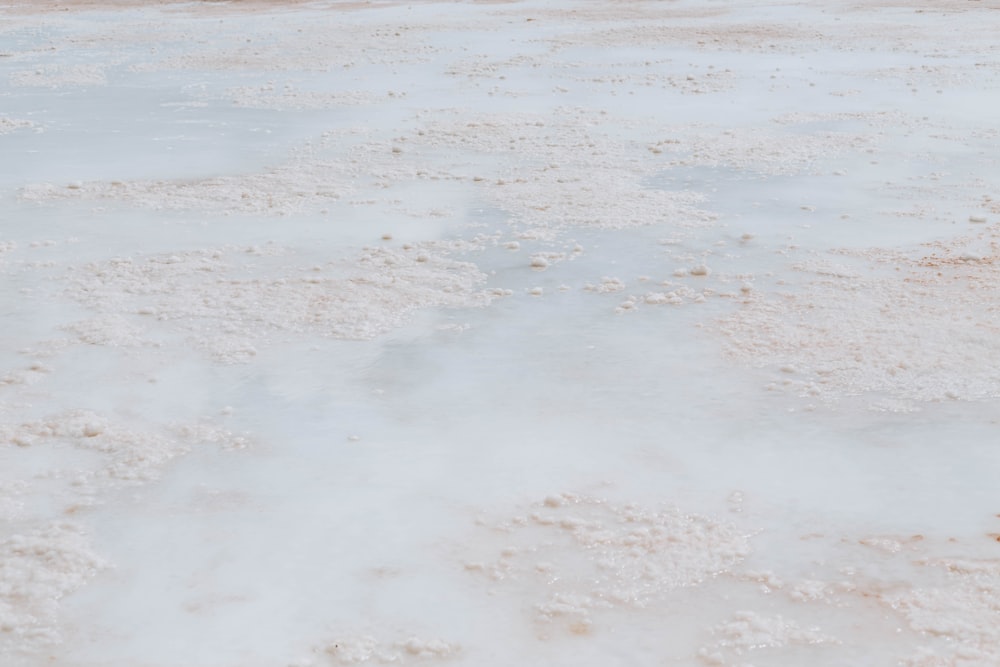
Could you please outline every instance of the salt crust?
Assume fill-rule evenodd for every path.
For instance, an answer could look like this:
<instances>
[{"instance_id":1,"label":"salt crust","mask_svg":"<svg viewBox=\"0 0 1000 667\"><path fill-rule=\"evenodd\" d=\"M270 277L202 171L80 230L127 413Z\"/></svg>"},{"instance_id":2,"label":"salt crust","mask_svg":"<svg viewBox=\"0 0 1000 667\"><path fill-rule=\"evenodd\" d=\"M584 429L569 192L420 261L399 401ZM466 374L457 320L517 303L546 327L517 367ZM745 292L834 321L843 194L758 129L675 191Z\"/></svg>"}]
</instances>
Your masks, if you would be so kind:
<instances>
[{"instance_id":1,"label":"salt crust","mask_svg":"<svg viewBox=\"0 0 1000 667\"><path fill-rule=\"evenodd\" d=\"M211 445L231 449L246 447L246 438L204 422L155 430L135 428L91 411L72 410L31 421L0 421L0 448L4 450L6 480L0 486L0 571L0 656L11 651L31 651L59 641L59 600L80 587L109 564L95 551L82 524L52 521L39 512L39 508L52 505L64 516L78 515L88 507L102 503L105 492L118 486L145 483L157 479L166 464L197 446ZM20 470L30 470L38 458L51 462L40 472L27 476ZM17 413L0 404L4 413Z\"/></svg>"},{"instance_id":2,"label":"salt crust","mask_svg":"<svg viewBox=\"0 0 1000 667\"><path fill-rule=\"evenodd\" d=\"M740 311L720 321L720 330L727 338L728 352L741 363L777 370L775 388L785 387L802 395L832 400L863 393L908 401L973 400L1000 397L1000 380L995 371L1000 359L996 332L1000 324L1000 311L990 305L1000 297L996 257L1000 242L1000 227L991 224L979 233L928 244L907 252L880 250L842 250L835 253L849 259L860 258L865 262L846 269L823 257L795 264L807 284L787 293L745 295Z\"/></svg>"},{"instance_id":3,"label":"salt crust","mask_svg":"<svg viewBox=\"0 0 1000 667\"><path fill-rule=\"evenodd\" d=\"M790 175L806 173L822 173L824 162L849 153L874 151L880 143L877 136L839 132L819 132L808 134L780 133L764 128L704 128L693 126L674 136L651 143L652 149L681 155L671 163L676 166L724 167L758 173L764 175Z\"/></svg>"},{"instance_id":4,"label":"salt crust","mask_svg":"<svg viewBox=\"0 0 1000 667\"><path fill-rule=\"evenodd\" d=\"M67 522L56 522L32 531L10 535L0 541L0 658L11 645L23 650L42 646L58 640L57 623L59 600L82 586L108 564L94 552L84 530L75 524Z\"/></svg>"},{"instance_id":5,"label":"salt crust","mask_svg":"<svg viewBox=\"0 0 1000 667\"><path fill-rule=\"evenodd\" d=\"M599 284L588 284L584 286L585 291L600 293L614 293L623 291L627 285L620 279L616 277L612 277L604 276Z\"/></svg>"},{"instance_id":6,"label":"salt crust","mask_svg":"<svg viewBox=\"0 0 1000 667\"><path fill-rule=\"evenodd\" d=\"M938 570L934 574L943 575L943 580L937 586L922 586L884 591L880 596L882 602L903 614L912 628L922 633L928 640L903 663L912 667L943 667L947 665L995 665L1000 663L1000 560L943 559L925 559L917 562L920 567Z\"/></svg>"},{"instance_id":7,"label":"salt crust","mask_svg":"<svg viewBox=\"0 0 1000 667\"><path fill-rule=\"evenodd\" d=\"M378 95L368 91L326 92L299 90L289 84L279 88L272 82L258 87L243 86L231 88L227 91L227 95L235 106L246 108L292 111L327 109L345 106L353 106L370 105L390 99L386 94Z\"/></svg>"},{"instance_id":8,"label":"salt crust","mask_svg":"<svg viewBox=\"0 0 1000 667\"><path fill-rule=\"evenodd\" d=\"M715 627L712 632L718 637L715 643L699 650L698 657L704 664L716 666L741 664L746 659L763 649L782 649L794 645L810 645L836 643L840 642L813 627L803 628L793 621L779 615L767 616L750 611L742 611L734 614L731 619Z\"/></svg>"},{"instance_id":9,"label":"salt crust","mask_svg":"<svg viewBox=\"0 0 1000 667\"><path fill-rule=\"evenodd\" d=\"M678 227L701 227L714 221L717 216L698 207L704 196L690 191L672 191L648 188L643 182L662 167L645 159L644 143L622 139L623 125L596 111L574 107L559 107L552 115L522 114L463 114L459 119L428 122L407 139L407 144L477 153L487 156L482 171L470 175L492 204L512 214L512 222L529 227L555 227L586 226L607 229L619 229L667 222Z\"/></svg>"},{"instance_id":10,"label":"salt crust","mask_svg":"<svg viewBox=\"0 0 1000 667\"><path fill-rule=\"evenodd\" d=\"M156 478L159 471L166 462L188 450L188 444L166 436L140 432L110 423L100 415L87 411L72 411L40 420L13 424L0 422L0 442L8 446L57 448L65 445L99 454L100 463L88 471L79 470L74 474L71 484L80 492L93 492L106 479L131 482L145 482Z\"/></svg>"},{"instance_id":11,"label":"salt crust","mask_svg":"<svg viewBox=\"0 0 1000 667\"><path fill-rule=\"evenodd\" d=\"M369 635L348 635L337 639L322 648L325 657L320 664L350 665L361 664L421 664L427 662L435 662L459 657L461 653L461 646L438 639L425 640L415 637L383 643ZM303 667L310 667L318 663L310 660L299 664Z\"/></svg>"},{"instance_id":12,"label":"salt crust","mask_svg":"<svg viewBox=\"0 0 1000 667\"><path fill-rule=\"evenodd\" d=\"M449 180L474 184L486 201L510 214L512 224L543 229L582 226L617 229L665 222L680 228L702 227L715 221L716 215L697 207L704 197L696 192L647 188L643 182L663 167L645 159L644 143L623 143L614 133L618 128L587 129L610 121L605 117L569 107L553 117L530 114L466 114L462 122L427 121L392 141L372 141L364 128L325 133L317 142L301 147L285 163L259 173L185 181L121 181L60 184L38 183L23 187L19 194L24 201L49 201L65 199L116 200L155 210L199 210L227 214L285 215L322 213L336 204L359 206L378 204L400 207L390 188L410 182ZM471 172L464 157L455 165L429 163L425 155L446 149L487 156L480 171ZM351 199L359 183L373 183L387 193L374 199Z\"/></svg>"},{"instance_id":13,"label":"salt crust","mask_svg":"<svg viewBox=\"0 0 1000 667\"><path fill-rule=\"evenodd\" d=\"M315 163L284 165L260 173L185 181L100 181L59 185L47 183L31 184L21 189L20 196L24 201L42 201L68 199L109 200L123 201L154 210L197 210L226 214L289 215L299 213L317 213L335 203L354 189L343 180L337 169L324 169L325 165Z\"/></svg>"},{"instance_id":14,"label":"salt crust","mask_svg":"<svg viewBox=\"0 0 1000 667\"><path fill-rule=\"evenodd\" d=\"M731 576L761 583L763 596L784 595L796 605L788 614L820 605L847 611L853 619L874 600L885 612L914 633L914 639L902 644L904 652L896 656L896 663L910 667L991 667L1000 663L1000 560L993 558L942 557L940 552L976 552L974 546L953 540L938 542L919 535L874 535L851 540L841 539L841 548L853 543L853 550L839 556L839 577L831 580L814 579L788 580L773 572L736 572ZM788 618L765 619L738 614L734 621L714 628L721 640L704 647L698 654L708 665L737 664L759 647L804 643L828 646L841 643L814 628L803 630ZM871 549L878 552L878 566L872 569ZM996 535L984 536L994 542Z\"/></svg>"},{"instance_id":15,"label":"salt crust","mask_svg":"<svg viewBox=\"0 0 1000 667\"><path fill-rule=\"evenodd\" d=\"M378 204L397 207L415 216L434 212L406 210L404 202L388 192L390 186L417 181L460 180L460 176L438 171L418 156L411 157L393 150L399 142L374 137L374 131L363 126L327 131L316 140L295 148L284 162L258 172L198 179L70 182L65 184L39 183L26 185L18 194L22 200L39 202L72 199L95 201L117 201L152 210L189 210L226 215L242 214L272 216L327 213L336 205L367 207ZM365 198L352 198L361 187L370 191ZM387 193L371 197L371 187L375 185L375 191Z\"/></svg>"},{"instance_id":16,"label":"salt crust","mask_svg":"<svg viewBox=\"0 0 1000 667\"><path fill-rule=\"evenodd\" d=\"M56 65L43 65L31 70L26 70L14 72L10 75L9 79L12 84L19 86L53 87L107 85L107 79L104 71L100 66L87 64L73 65Z\"/></svg>"},{"instance_id":17,"label":"salt crust","mask_svg":"<svg viewBox=\"0 0 1000 667\"><path fill-rule=\"evenodd\" d=\"M366 249L356 259L331 261L318 265L297 258L293 251L276 246L240 248L232 247L108 260L79 267L71 272L66 294L97 312L95 317L67 327L86 343L121 346L158 345L157 329L181 334L192 344L223 363L244 362L254 358L257 348L278 333L292 333L361 340L370 339L403 323L417 308L474 306L488 304L493 294L477 289L486 278L473 264L447 258L432 246L426 249L411 245L407 251L383 247Z\"/></svg>"},{"instance_id":18,"label":"salt crust","mask_svg":"<svg viewBox=\"0 0 1000 667\"><path fill-rule=\"evenodd\" d=\"M550 496L530 508L526 514L493 525L494 533L508 543L495 560L466 562L465 569L491 582L491 588L520 590L535 598L532 617L544 635L559 627L573 634L589 634L596 615L611 609L641 610L679 587L695 586L736 566L750 551L749 536L732 526L704 516L685 513L673 507L645 508L632 504L618 505L595 498L566 493Z\"/></svg>"},{"instance_id":19,"label":"salt crust","mask_svg":"<svg viewBox=\"0 0 1000 667\"><path fill-rule=\"evenodd\" d=\"M733 89L738 79L731 69L703 68L692 63L682 69L670 60L652 59L625 61L578 62L553 59L550 53L542 55L519 54L507 58L497 59L486 54L480 54L455 61L447 70L447 74L474 81L489 82L494 85L489 94L515 98L528 95L507 82L510 71L523 70L545 66L547 71L553 72L553 78L561 84L553 88L554 94L564 94L583 89L590 93L615 95L620 90L636 88L657 88L677 91L683 94L717 93Z\"/></svg>"}]
</instances>

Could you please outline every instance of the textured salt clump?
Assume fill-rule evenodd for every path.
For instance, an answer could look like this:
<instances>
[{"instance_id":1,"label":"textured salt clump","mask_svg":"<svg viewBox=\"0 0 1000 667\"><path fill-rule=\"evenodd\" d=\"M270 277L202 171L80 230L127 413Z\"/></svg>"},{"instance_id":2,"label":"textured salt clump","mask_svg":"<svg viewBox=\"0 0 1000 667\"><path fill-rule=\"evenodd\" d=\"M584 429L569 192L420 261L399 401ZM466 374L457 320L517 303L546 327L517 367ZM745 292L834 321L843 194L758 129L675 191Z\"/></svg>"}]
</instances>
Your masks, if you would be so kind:
<instances>
[{"instance_id":1,"label":"textured salt clump","mask_svg":"<svg viewBox=\"0 0 1000 667\"><path fill-rule=\"evenodd\" d=\"M615 310L620 313L634 310L638 306L638 302L636 296L630 296L624 301L619 304Z\"/></svg>"},{"instance_id":2,"label":"textured salt clump","mask_svg":"<svg viewBox=\"0 0 1000 667\"><path fill-rule=\"evenodd\" d=\"M649 292L644 297L644 302L651 305L674 304L678 304L683 303L683 299L673 292L668 293L660 292Z\"/></svg>"},{"instance_id":3,"label":"textured salt clump","mask_svg":"<svg viewBox=\"0 0 1000 667\"><path fill-rule=\"evenodd\" d=\"M0 541L0 656L14 649L21 650L53 643L59 640L58 623L59 600L82 586L107 565L91 548L89 539L81 528L71 523L61 522L51 524L25 534L13 534Z\"/></svg>"},{"instance_id":4,"label":"textured salt clump","mask_svg":"<svg viewBox=\"0 0 1000 667\"><path fill-rule=\"evenodd\" d=\"M134 347L147 346L154 347L158 344L144 335L144 328L132 322L122 314L108 314L71 323L63 326L63 330L72 334L79 341L86 344L116 347Z\"/></svg>"},{"instance_id":5,"label":"textured salt clump","mask_svg":"<svg viewBox=\"0 0 1000 667\"><path fill-rule=\"evenodd\" d=\"M699 297L704 298L701 294L687 286L668 283L669 286L674 288L664 292L649 292L643 298L644 302L649 305L679 305L685 303L686 300L696 301Z\"/></svg>"},{"instance_id":6,"label":"textured salt clump","mask_svg":"<svg viewBox=\"0 0 1000 667\"><path fill-rule=\"evenodd\" d=\"M697 585L736 566L750 552L749 537L735 528L704 516L685 513L672 507L642 508L635 505L617 505L597 499L568 494L547 497L530 511L526 521L514 520L497 525L498 534L506 543L495 560L471 562L465 569L491 581L491 590L532 591L534 622L561 627L573 634L587 634L602 610L629 609L634 614L668 595L675 588Z\"/></svg>"},{"instance_id":7,"label":"textured salt clump","mask_svg":"<svg viewBox=\"0 0 1000 667\"><path fill-rule=\"evenodd\" d=\"M530 265L533 269L540 270L544 270L553 265L566 259L566 254L559 252L541 252L532 254Z\"/></svg>"},{"instance_id":8,"label":"textured salt clump","mask_svg":"<svg viewBox=\"0 0 1000 667\"><path fill-rule=\"evenodd\" d=\"M473 264L452 260L431 251L416 252L386 248L367 249L354 260L331 261L321 266L296 265L291 251L271 246L249 252L228 248L112 260L84 265L73 270L66 293L98 313L96 317L69 327L85 342L102 345L157 345L156 328L183 333L194 346L206 351L218 360L231 363L251 360L270 333L282 331L347 339L370 339L405 322L415 309L435 307L465 307L487 304L493 295L477 289L486 278ZM137 319L140 311L155 315L150 319ZM271 259L277 255L287 256L279 265Z\"/></svg>"},{"instance_id":9,"label":"textured salt clump","mask_svg":"<svg viewBox=\"0 0 1000 667\"><path fill-rule=\"evenodd\" d=\"M136 483L156 479L164 464L188 451L189 444L177 438L134 430L110 423L103 417L92 412L76 410L58 414L40 420L18 423L0 423L0 443L10 443L21 446L52 447L68 446L100 454L100 459L92 468L76 471L76 486L92 487L96 484L103 484L102 480Z\"/></svg>"},{"instance_id":10,"label":"textured salt clump","mask_svg":"<svg viewBox=\"0 0 1000 667\"><path fill-rule=\"evenodd\" d=\"M548 259L542 255L536 255L531 258L530 266L535 269L539 269L543 270L549 267L549 263Z\"/></svg>"},{"instance_id":11,"label":"textured salt clump","mask_svg":"<svg viewBox=\"0 0 1000 667\"><path fill-rule=\"evenodd\" d=\"M587 291L597 293L614 293L622 291L626 288L625 283L620 279L616 277L603 277L599 284L588 284L583 288Z\"/></svg>"},{"instance_id":12,"label":"textured salt clump","mask_svg":"<svg viewBox=\"0 0 1000 667\"><path fill-rule=\"evenodd\" d=\"M396 643L404 649L406 654L420 658L428 658L432 657L441 658L446 658L455 655L460 648L456 645L450 644L439 639L427 641L412 637L401 643Z\"/></svg>"},{"instance_id":13,"label":"textured salt clump","mask_svg":"<svg viewBox=\"0 0 1000 667\"><path fill-rule=\"evenodd\" d=\"M0 116L0 135L2 135L22 129L30 128L36 126L33 122L24 120Z\"/></svg>"},{"instance_id":14,"label":"textured salt clump","mask_svg":"<svg viewBox=\"0 0 1000 667\"><path fill-rule=\"evenodd\" d=\"M710 268L703 264L701 265L697 265L689 269L690 275L702 277L710 275L711 271Z\"/></svg>"},{"instance_id":15,"label":"textured salt clump","mask_svg":"<svg viewBox=\"0 0 1000 667\"><path fill-rule=\"evenodd\" d=\"M796 623L779 615L767 616L748 611L736 612L730 620L715 627L713 632L718 638L714 643L699 650L698 657L704 664L721 666L740 664L758 652L764 652L771 658L777 649L782 649L794 645L808 645L840 643L838 640L823 633L817 628L802 628Z\"/></svg>"},{"instance_id":16,"label":"textured salt clump","mask_svg":"<svg viewBox=\"0 0 1000 667\"><path fill-rule=\"evenodd\" d=\"M460 645L437 639L425 640L415 637L389 642L381 642L368 635L339 638L325 647L323 651L333 664L351 665L358 664L423 664L430 661L445 660L459 656L461 649Z\"/></svg>"}]
</instances>

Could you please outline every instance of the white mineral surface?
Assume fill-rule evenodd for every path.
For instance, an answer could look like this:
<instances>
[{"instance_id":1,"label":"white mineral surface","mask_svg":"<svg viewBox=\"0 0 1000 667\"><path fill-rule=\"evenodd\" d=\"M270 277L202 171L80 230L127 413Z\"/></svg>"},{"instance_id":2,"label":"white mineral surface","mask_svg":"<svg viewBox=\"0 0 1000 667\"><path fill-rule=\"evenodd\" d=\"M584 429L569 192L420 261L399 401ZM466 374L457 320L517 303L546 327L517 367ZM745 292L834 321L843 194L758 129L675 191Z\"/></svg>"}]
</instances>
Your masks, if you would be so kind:
<instances>
[{"instance_id":1,"label":"white mineral surface","mask_svg":"<svg viewBox=\"0 0 1000 667\"><path fill-rule=\"evenodd\" d=\"M996 667L1000 662L1000 106L1000 1L522 0L518 1L0 0L0 665L7 667L327 667L338 665L793 667Z\"/></svg>"}]
</instances>

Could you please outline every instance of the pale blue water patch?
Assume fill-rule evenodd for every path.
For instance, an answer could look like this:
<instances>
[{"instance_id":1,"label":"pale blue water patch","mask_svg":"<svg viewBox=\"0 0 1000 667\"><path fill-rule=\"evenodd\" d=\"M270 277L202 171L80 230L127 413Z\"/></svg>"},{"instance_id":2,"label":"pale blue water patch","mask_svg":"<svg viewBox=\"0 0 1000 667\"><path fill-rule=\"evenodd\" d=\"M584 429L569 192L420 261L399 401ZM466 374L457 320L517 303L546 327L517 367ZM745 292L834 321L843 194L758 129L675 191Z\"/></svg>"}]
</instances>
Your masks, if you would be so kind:
<instances>
[{"instance_id":1,"label":"pale blue water patch","mask_svg":"<svg viewBox=\"0 0 1000 667\"><path fill-rule=\"evenodd\" d=\"M69 181L174 178L198 179L226 172L235 164L250 172L284 160L288 148L318 134L318 128L331 123L331 114L303 116L300 123L289 123L280 112L237 108L222 102L192 104L199 96L159 82L153 87L144 79L134 78L130 81L111 85L65 89L30 88L14 91L7 104L11 117L22 117L37 124L43 131L34 133L31 128L0 137L11 159L0 173L1 182L11 187L42 181L60 183Z\"/></svg>"},{"instance_id":2,"label":"pale blue water patch","mask_svg":"<svg viewBox=\"0 0 1000 667\"><path fill-rule=\"evenodd\" d=\"M769 246L786 246L790 243L805 243L827 248L838 247L861 248L875 246L911 245L952 235L955 230L951 223L956 219L961 220L961 208L955 208L951 217L943 221L930 216L913 218L890 214L894 210L904 210L911 205L889 190L882 190L880 178L897 173L896 166L872 165L856 157L840 176L806 174L765 176L730 167L675 167L650 181L651 187L693 190L707 197L702 207L721 214L720 223L737 236L747 232ZM914 166L915 173L931 167L925 164L923 169Z\"/></svg>"},{"instance_id":3,"label":"pale blue water patch","mask_svg":"<svg viewBox=\"0 0 1000 667\"><path fill-rule=\"evenodd\" d=\"M84 316L84 311L52 299L49 287L50 281L59 275L59 270L42 268L22 273L19 265L27 259L25 252L13 251L0 256L0 356L0 373L11 371L26 371L38 360L22 352L40 348L36 342L61 338L66 335L58 328L65 323L67 317ZM25 390L24 386L12 385L7 387L8 393L17 393Z\"/></svg>"}]
</instances>

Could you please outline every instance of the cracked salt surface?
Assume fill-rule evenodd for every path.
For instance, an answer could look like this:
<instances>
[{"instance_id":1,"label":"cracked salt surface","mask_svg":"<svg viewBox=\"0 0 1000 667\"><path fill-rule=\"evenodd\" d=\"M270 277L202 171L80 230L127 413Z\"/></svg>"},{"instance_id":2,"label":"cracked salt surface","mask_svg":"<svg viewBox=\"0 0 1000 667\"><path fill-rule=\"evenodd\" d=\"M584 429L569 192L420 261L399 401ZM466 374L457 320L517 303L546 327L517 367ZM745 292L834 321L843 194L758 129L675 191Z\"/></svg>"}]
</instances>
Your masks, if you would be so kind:
<instances>
[{"instance_id":1,"label":"cracked salt surface","mask_svg":"<svg viewBox=\"0 0 1000 667\"><path fill-rule=\"evenodd\" d=\"M2 223L0 249L0 662L14 667L433 664L994 665L1000 660L996 426L995 265L1000 219L992 53L992 2L966 8L925 0L908 11L828 0L818 5L555 3L150 3L80 0L7 10L0 53Z\"/></svg>"}]
</instances>

